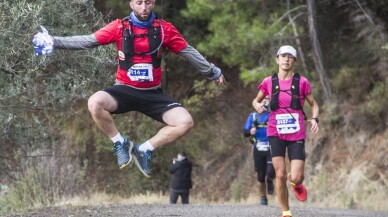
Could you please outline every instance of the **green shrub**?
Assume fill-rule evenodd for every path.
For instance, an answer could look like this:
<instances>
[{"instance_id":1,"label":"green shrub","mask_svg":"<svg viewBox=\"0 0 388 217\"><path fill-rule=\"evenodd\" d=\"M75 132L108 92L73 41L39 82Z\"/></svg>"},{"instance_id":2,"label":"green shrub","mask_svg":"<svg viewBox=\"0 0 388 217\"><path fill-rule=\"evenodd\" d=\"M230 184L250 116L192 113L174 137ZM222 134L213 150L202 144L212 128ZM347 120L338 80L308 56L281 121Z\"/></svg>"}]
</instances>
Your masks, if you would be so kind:
<instances>
[{"instance_id":1,"label":"green shrub","mask_svg":"<svg viewBox=\"0 0 388 217\"><path fill-rule=\"evenodd\" d=\"M45 26L52 35L65 35L88 34L103 24L102 17L94 8L92 0L54 0L50 1L40 0L21 0L19 1L4 1L0 3L0 8L2 19L0 23L0 52L5 55L0 60L0 83L1 87L0 128L2 139L0 165L0 178L9 177L6 181L9 186L9 192L1 203L9 210L25 210L33 207L52 203L63 196L78 193L84 189L84 178L82 165L88 160L79 158L80 152L71 152L66 136L62 131L65 122L83 113L78 108L78 103L84 103L86 97L113 75L105 72L113 65L107 57L106 53L109 48L100 48L89 51L74 51L69 55L68 51L55 50L53 56L48 57L35 55L32 43L32 36L38 32L40 24Z\"/></svg>"},{"instance_id":2,"label":"green shrub","mask_svg":"<svg viewBox=\"0 0 388 217\"><path fill-rule=\"evenodd\" d=\"M388 96L388 89L387 82L383 81L377 81L374 86L372 90L369 94L367 104L365 111L376 117L380 118L382 113L384 113L388 105L388 97L384 97L384 96Z\"/></svg>"}]
</instances>

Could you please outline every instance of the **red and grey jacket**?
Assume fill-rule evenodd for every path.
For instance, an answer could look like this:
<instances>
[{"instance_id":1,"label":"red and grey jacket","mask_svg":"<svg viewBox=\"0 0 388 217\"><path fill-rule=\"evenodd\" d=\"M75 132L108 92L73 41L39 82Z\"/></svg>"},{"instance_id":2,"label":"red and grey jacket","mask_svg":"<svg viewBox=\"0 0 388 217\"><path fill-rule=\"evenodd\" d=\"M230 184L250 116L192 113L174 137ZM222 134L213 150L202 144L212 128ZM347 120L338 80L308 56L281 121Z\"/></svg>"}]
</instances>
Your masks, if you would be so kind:
<instances>
[{"instance_id":1,"label":"red and grey jacket","mask_svg":"<svg viewBox=\"0 0 388 217\"><path fill-rule=\"evenodd\" d=\"M126 28L123 20L118 19L113 21L94 33L89 35L61 37L54 36L54 48L61 49L70 49L75 50L86 49L108 44L115 43L118 53L119 59L119 63L125 59L129 59L130 63L123 63L119 64L116 74L116 83L130 86L139 89L153 89L160 88L162 75L162 67L157 67L158 63L153 62L152 55L136 55L139 54L152 52L154 46L150 44L148 37L157 34L153 33L149 34L149 28L141 28L134 26L129 26L134 34L141 36L142 35L147 37L133 37L133 55L131 55L132 48L124 49L123 44ZM195 49L189 45L187 43L178 31L172 24L161 19L156 19L152 25L157 30L160 26L160 35L163 31L162 47L167 48L172 52L181 56L194 66L194 68L209 79L214 80L221 76L221 71L216 69L214 65L210 63ZM149 63L153 65L153 80L145 82L141 81L134 81L129 78L127 68L134 64L141 64L144 63ZM123 54L125 55L123 59ZM157 42L158 40L153 41Z\"/></svg>"}]
</instances>

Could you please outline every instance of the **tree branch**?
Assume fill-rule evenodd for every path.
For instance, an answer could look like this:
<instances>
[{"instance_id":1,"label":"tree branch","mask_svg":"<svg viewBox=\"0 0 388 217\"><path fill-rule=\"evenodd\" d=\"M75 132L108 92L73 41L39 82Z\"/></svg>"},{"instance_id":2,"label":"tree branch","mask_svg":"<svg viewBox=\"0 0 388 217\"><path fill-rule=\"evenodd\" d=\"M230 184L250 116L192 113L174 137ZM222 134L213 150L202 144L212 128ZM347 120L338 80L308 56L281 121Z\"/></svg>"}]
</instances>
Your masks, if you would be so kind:
<instances>
[{"instance_id":1,"label":"tree branch","mask_svg":"<svg viewBox=\"0 0 388 217\"><path fill-rule=\"evenodd\" d=\"M355 2L356 2L358 6L362 11L365 15L371 24L372 23L374 26L374 23L370 16L369 16L362 6L358 0L355 0Z\"/></svg>"},{"instance_id":2,"label":"tree branch","mask_svg":"<svg viewBox=\"0 0 388 217\"><path fill-rule=\"evenodd\" d=\"M307 8L307 6L305 5L301 5L299 6L294 8L290 10L289 10L285 13L276 21L272 24L272 26L275 25L282 20L288 17L289 14L300 9Z\"/></svg>"}]
</instances>

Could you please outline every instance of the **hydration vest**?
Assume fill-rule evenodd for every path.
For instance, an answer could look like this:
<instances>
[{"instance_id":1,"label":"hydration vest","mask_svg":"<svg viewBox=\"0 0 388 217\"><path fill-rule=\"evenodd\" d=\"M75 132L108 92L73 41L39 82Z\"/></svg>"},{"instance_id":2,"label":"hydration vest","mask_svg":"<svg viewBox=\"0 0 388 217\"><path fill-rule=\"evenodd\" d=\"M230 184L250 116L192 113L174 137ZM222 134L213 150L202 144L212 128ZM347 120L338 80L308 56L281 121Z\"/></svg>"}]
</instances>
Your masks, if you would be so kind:
<instances>
[{"instance_id":1,"label":"hydration vest","mask_svg":"<svg viewBox=\"0 0 388 217\"><path fill-rule=\"evenodd\" d=\"M125 54L125 59L121 60L119 57L119 63L120 67L124 70L128 70L133 64L133 56L138 55L143 56L147 55L151 55L152 59L152 64L154 68L160 68L162 58L161 55L158 55L158 49L161 45L162 41L160 31L161 33L161 24L159 20L156 20L159 22L153 24L149 26L146 34L135 34L133 31L133 25L130 19L130 15L122 19L123 26L122 43L121 51ZM134 52L134 38L138 37L148 37L149 51L147 52Z\"/></svg>"},{"instance_id":2,"label":"hydration vest","mask_svg":"<svg viewBox=\"0 0 388 217\"><path fill-rule=\"evenodd\" d=\"M265 120L260 120L264 118L261 118L259 121L257 116L259 115L257 113L253 113L252 127L259 128L264 128L268 126L268 116L265 117L266 120L264 121Z\"/></svg>"},{"instance_id":3,"label":"hydration vest","mask_svg":"<svg viewBox=\"0 0 388 217\"><path fill-rule=\"evenodd\" d=\"M280 91L291 91L291 102L290 107L284 107L287 108L291 108L295 110L302 110L305 119L306 121L306 116L304 111L303 110L300 100L300 92L299 88L300 78L300 74L296 72L293 76L292 84L290 89L288 90L280 90L279 84L278 73L274 73L272 76L272 89L270 105L270 109L271 111L275 111L280 108L279 105L279 95Z\"/></svg>"}]
</instances>

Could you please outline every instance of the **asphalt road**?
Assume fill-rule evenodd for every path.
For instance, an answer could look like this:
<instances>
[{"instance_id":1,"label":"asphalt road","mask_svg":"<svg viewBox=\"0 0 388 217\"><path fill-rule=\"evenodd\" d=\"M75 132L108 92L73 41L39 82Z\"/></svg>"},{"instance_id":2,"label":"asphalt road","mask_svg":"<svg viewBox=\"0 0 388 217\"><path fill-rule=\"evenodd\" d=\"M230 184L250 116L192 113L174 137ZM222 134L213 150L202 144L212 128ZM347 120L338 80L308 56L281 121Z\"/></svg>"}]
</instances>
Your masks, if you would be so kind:
<instances>
[{"instance_id":1,"label":"asphalt road","mask_svg":"<svg viewBox=\"0 0 388 217\"><path fill-rule=\"evenodd\" d=\"M33 217L52 217L56 216L61 217L95 217L118 216L145 217L157 217L161 216L168 217L247 217L277 217L281 216L281 212L279 206L241 205L197 205L193 204L187 205L182 205L178 204L176 205L126 205L114 206L108 205L92 207L93 206L83 207L57 207L47 208L40 210L23 214L19 214L7 215L14 217L30 216ZM294 217L379 217L388 217L388 212L383 212L359 210L341 209L310 208L292 207L292 212Z\"/></svg>"}]
</instances>

